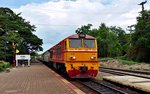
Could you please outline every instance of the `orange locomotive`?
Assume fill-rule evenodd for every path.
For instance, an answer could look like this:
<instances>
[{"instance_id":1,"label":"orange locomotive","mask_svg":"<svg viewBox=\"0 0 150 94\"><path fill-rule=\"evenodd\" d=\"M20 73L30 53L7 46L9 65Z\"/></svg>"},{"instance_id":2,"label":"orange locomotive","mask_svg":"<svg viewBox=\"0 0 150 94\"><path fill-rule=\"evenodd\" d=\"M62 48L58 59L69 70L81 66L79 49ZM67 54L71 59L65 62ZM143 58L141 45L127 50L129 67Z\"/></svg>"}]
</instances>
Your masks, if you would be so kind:
<instances>
[{"instance_id":1,"label":"orange locomotive","mask_svg":"<svg viewBox=\"0 0 150 94\"><path fill-rule=\"evenodd\" d=\"M67 72L68 76L72 78L87 78L96 77L97 74L99 70L99 63L97 57L97 42L95 38L91 36L82 34L75 34L73 35L68 37L63 40L53 47L51 48L43 54L43 59L51 64L54 68L58 70Z\"/></svg>"}]
</instances>

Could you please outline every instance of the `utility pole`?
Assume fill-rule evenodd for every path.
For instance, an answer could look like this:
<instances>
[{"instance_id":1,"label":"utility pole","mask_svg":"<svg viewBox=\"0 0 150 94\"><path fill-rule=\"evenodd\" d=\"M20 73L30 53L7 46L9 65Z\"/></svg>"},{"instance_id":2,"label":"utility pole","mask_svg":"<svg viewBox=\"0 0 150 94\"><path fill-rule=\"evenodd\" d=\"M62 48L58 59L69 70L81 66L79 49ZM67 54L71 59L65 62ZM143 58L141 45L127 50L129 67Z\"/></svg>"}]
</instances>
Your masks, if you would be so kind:
<instances>
[{"instance_id":1,"label":"utility pole","mask_svg":"<svg viewBox=\"0 0 150 94\"><path fill-rule=\"evenodd\" d=\"M144 1L144 2L139 3L141 4L137 4L142 6L142 11L144 11L144 4L148 3L146 2L148 1Z\"/></svg>"}]
</instances>

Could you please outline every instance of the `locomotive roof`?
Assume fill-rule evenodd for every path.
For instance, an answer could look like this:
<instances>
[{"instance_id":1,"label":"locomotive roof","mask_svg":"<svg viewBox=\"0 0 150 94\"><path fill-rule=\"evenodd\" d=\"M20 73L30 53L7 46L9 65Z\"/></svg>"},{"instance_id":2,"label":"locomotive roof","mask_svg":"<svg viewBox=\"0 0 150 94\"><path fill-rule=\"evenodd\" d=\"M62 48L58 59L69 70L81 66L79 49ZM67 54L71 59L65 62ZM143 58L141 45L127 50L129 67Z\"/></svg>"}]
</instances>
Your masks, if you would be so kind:
<instances>
[{"instance_id":1,"label":"locomotive roof","mask_svg":"<svg viewBox=\"0 0 150 94\"><path fill-rule=\"evenodd\" d=\"M79 38L79 35L78 34L74 34L64 39L65 41L65 39L70 38ZM95 39L95 38L89 35L86 35L85 38L90 39ZM53 47L54 47L59 44L59 43L63 41L63 40L61 41L54 46L52 47L48 50L43 53L43 54L47 52L51 49L53 49Z\"/></svg>"},{"instance_id":2,"label":"locomotive roof","mask_svg":"<svg viewBox=\"0 0 150 94\"><path fill-rule=\"evenodd\" d=\"M66 38L79 38L79 35L77 34L73 34L75 35L72 35ZM85 38L91 39L95 39L95 38L89 35L86 35Z\"/></svg>"}]
</instances>

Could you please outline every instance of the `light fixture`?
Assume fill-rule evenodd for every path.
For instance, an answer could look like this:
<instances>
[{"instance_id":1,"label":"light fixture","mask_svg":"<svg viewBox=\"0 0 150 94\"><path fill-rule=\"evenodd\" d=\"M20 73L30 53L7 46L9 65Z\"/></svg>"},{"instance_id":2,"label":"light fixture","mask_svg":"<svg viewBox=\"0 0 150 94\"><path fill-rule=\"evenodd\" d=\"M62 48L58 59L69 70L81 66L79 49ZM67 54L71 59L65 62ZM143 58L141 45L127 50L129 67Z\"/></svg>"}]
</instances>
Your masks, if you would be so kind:
<instances>
[{"instance_id":1,"label":"light fixture","mask_svg":"<svg viewBox=\"0 0 150 94\"><path fill-rule=\"evenodd\" d=\"M77 58L74 56L70 56L70 59L75 60Z\"/></svg>"}]
</instances>

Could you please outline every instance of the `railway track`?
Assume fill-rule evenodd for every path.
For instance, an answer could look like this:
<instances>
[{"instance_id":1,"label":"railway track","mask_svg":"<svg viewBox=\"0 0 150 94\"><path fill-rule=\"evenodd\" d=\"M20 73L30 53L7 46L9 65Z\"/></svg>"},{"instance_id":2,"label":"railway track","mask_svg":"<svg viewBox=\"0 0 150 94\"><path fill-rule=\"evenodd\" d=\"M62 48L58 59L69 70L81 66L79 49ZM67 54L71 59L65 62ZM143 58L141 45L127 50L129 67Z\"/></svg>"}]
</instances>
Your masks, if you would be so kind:
<instances>
[{"instance_id":1,"label":"railway track","mask_svg":"<svg viewBox=\"0 0 150 94\"><path fill-rule=\"evenodd\" d=\"M68 78L69 77L65 75L67 74L64 74L55 70L52 68L53 70L59 74L64 78L76 86L87 94L140 94L138 93L133 93L133 91L128 88L126 89L123 87L125 89L124 91L121 87L123 86L118 86L113 83L111 84L107 84L110 83L112 82L102 81L102 83L99 82L99 83L90 79L86 80L85 79L83 80L79 79L81 80L76 79L72 79ZM51 67L49 66L45 63L47 67L48 66L50 69Z\"/></svg>"},{"instance_id":2,"label":"railway track","mask_svg":"<svg viewBox=\"0 0 150 94\"><path fill-rule=\"evenodd\" d=\"M93 80L88 80L82 81L78 80L78 82L91 89L97 93L100 94L129 94L125 92L110 86L105 84L103 84Z\"/></svg>"},{"instance_id":3,"label":"railway track","mask_svg":"<svg viewBox=\"0 0 150 94\"><path fill-rule=\"evenodd\" d=\"M138 71L126 70L122 69L118 69L110 68L100 67L100 71L103 72L113 74L122 76L125 75L129 75L139 77L150 79L150 72Z\"/></svg>"}]
</instances>

